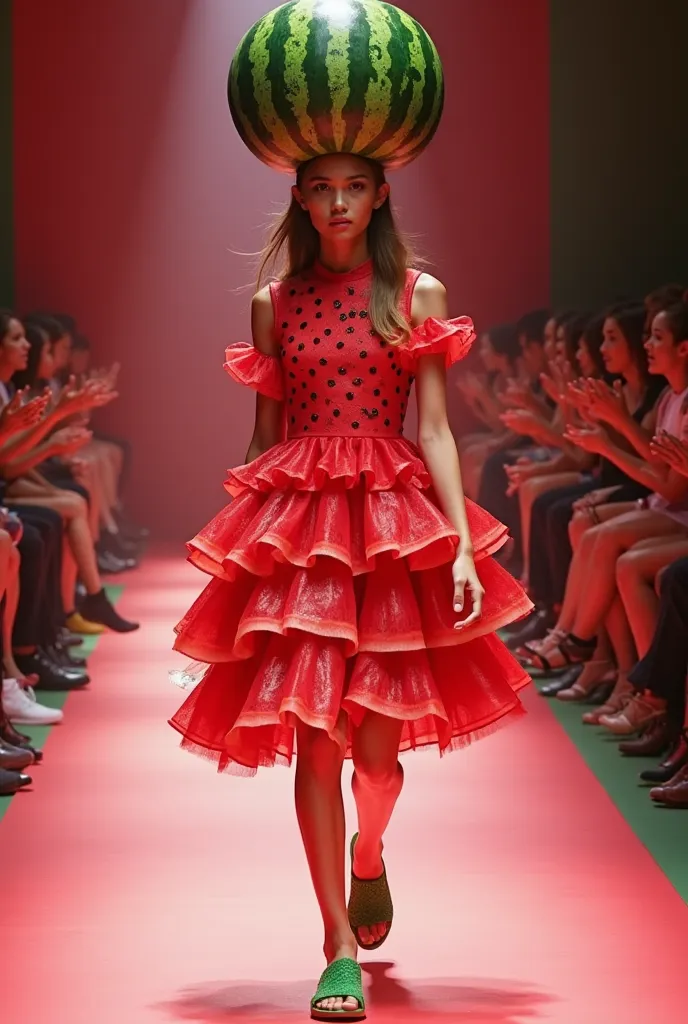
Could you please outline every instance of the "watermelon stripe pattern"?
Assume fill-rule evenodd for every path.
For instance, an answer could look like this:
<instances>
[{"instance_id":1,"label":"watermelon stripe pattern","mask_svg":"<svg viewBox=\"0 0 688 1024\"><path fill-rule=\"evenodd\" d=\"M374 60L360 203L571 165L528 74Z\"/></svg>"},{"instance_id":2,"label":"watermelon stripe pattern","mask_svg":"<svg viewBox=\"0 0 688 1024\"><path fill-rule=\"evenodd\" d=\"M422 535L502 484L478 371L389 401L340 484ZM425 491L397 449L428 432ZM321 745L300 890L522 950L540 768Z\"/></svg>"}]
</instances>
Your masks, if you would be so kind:
<instances>
[{"instance_id":1,"label":"watermelon stripe pattern","mask_svg":"<svg viewBox=\"0 0 688 1024\"><path fill-rule=\"evenodd\" d=\"M280 171L291 172L302 162L329 153L346 152L379 160L389 169L400 168L415 159L430 142L441 120L444 97L443 69L435 45L423 28L408 14L381 0L291 0L259 20L240 41L229 72L228 95L232 118L245 145L266 164Z\"/></svg>"}]
</instances>

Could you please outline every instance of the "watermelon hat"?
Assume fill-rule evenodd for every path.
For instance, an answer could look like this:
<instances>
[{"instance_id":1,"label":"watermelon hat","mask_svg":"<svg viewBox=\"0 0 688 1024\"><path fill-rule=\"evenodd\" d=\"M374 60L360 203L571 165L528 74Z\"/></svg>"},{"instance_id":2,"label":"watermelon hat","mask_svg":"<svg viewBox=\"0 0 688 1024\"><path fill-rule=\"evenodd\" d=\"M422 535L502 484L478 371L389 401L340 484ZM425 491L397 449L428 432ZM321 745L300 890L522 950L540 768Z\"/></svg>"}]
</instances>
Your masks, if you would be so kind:
<instances>
[{"instance_id":1,"label":"watermelon hat","mask_svg":"<svg viewBox=\"0 0 688 1024\"><path fill-rule=\"evenodd\" d=\"M233 58L229 74L228 95L231 114L241 138L254 155L269 166L283 172L292 172L303 162L326 154L349 153L378 161L388 169L399 169L414 160L429 144L440 122L444 97L443 69L434 43L422 26L402 10L381 0L291 0L259 19L242 39Z\"/></svg>"}]
</instances>

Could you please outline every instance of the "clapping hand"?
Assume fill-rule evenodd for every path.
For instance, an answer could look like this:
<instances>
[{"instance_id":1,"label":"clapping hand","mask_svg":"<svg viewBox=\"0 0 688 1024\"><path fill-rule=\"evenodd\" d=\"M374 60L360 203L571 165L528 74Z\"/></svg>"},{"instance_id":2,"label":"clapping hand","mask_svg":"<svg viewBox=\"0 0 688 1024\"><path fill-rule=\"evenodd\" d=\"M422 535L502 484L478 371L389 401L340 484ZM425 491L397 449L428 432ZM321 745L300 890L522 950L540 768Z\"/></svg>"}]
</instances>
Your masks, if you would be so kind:
<instances>
[{"instance_id":1,"label":"clapping hand","mask_svg":"<svg viewBox=\"0 0 688 1024\"><path fill-rule=\"evenodd\" d=\"M524 409L510 409L505 412L500 414L500 418L510 430L521 435L535 438L542 433L543 425L541 419L532 412Z\"/></svg>"},{"instance_id":2,"label":"clapping hand","mask_svg":"<svg viewBox=\"0 0 688 1024\"><path fill-rule=\"evenodd\" d=\"M55 409L65 416L105 406L119 396L106 380L95 379L88 380L80 389L76 385L75 377L71 376L61 391L56 403Z\"/></svg>"},{"instance_id":3,"label":"clapping hand","mask_svg":"<svg viewBox=\"0 0 688 1024\"><path fill-rule=\"evenodd\" d=\"M28 396L30 390L28 387L17 391L11 400L4 408L0 414L0 426L14 434L31 428L37 425L43 417L50 397L50 392L47 388L44 393L23 404L24 399Z\"/></svg>"},{"instance_id":4,"label":"clapping hand","mask_svg":"<svg viewBox=\"0 0 688 1024\"><path fill-rule=\"evenodd\" d=\"M504 466L508 481L508 486L505 494L510 497L516 493L524 482L542 473L542 468L541 464L527 459L521 459L516 464Z\"/></svg>"},{"instance_id":5,"label":"clapping hand","mask_svg":"<svg viewBox=\"0 0 688 1024\"><path fill-rule=\"evenodd\" d=\"M501 403L509 409L515 409L533 412L539 411L539 404L528 384L514 378L510 378L505 389L499 396Z\"/></svg>"},{"instance_id":6,"label":"clapping hand","mask_svg":"<svg viewBox=\"0 0 688 1024\"><path fill-rule=\"evenodd\" d=\"M610 442L609 436L601 426L597 425L589 425L591 426L575 427L571 426L567 427L564 437L569 441L589 453L603 455L608 449Z\"/></svg>"},{"instance_id":7,"label":"clapping hand","mask_svg":"<svg viewBox=\"0 0 688 1024\"><path fill-rule=\"evenodd\" d=\"M467 372L456 378L456 388L468 399L477 399L484 392L484 384L476 374L471 372Z\"/></svg>"},{"instance_id":8,"label":"clapping hand","mask_svg":"<svg viewBox=\"0 0 688 1024\"><path fill-rule=\"evenodd\" d=\"M624 420L628 418L628 414L623 394L621 380L615 380L611 387L601 380L597 379L589 379L585 382L588 396L587 412L593 419L617 426Z\"/></svg>"},{"instance_id":9,"label":"clapping hand","mask_svg":"<svg viewBox=\"0 0 688 1024\"><path fill-rule=\"evenodd\" d=\"M650 444L650 448L653 455L665 462L673 469L683 475L688 476L688 444L666 431L662 431L654 436Z\"/></svg>"},{"instance_id":10,"label":"clapping hand","mask_svg":"<svg viewBox=\"0 0 688 1024\"><path fill-rule=\"evenodd\" d=\"M92 432L79 426L71 426L55 432L51 439L51 448L54 454L65 457L73 455L87 444L92 439Z\"/></svg>"},{"instance_id":11,"label":"clapping hand","mask_svg":"<svg viewBox=\"0 0 688 1024\"><path fill-rule=\"evenodd\" d=\"M551 400L560 405L568 401L567 387L573 381L573 373L570 363L565 360L553 362L550 368L550 374L542 373L539 379L544 392Z\"/></svg>"}]
</instances>

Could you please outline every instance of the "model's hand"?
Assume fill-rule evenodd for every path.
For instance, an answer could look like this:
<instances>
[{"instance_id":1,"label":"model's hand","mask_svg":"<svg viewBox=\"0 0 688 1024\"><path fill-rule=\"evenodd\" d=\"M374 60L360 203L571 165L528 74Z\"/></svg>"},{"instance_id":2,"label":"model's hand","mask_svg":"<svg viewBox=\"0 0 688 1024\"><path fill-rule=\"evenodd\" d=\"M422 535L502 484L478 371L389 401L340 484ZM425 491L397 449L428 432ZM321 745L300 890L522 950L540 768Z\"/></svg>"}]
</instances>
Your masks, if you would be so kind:
<instances>
[{"instance_id":1,"label":"model's hand","mask_svg":"<svg viewBox=\"0 0 688 1024\"><path fill-rule=\"evenodd\" d=\"M683 475L688 476L688 444L666 431L662 431L653 437L650 446L652 454L666 463L673 469Z\"/></svg>"},{"instance_id":2,"label":"model's hand","mask_svg":"<svg viewBox=\"0 0 688 1024\"><path fill-rule=\"evenodd\" d=\"M453 605L455 613L462 613L465 604L466 590L469 591L472 603L472 609L468 617L455 621L455 629L463 629L481 618L482 602L484 591L477 574L473 557L461 552L454 561L452 571L454 586L454 594Z\"/></svg>"}]
</instances>

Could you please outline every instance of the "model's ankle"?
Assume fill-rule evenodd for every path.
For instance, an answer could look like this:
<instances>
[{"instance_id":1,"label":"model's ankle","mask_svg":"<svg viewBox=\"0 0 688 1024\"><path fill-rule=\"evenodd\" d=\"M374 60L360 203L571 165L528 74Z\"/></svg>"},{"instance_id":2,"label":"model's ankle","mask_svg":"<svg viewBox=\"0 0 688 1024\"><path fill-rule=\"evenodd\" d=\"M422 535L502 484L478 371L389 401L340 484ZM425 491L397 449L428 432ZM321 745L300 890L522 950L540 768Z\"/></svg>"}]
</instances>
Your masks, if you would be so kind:
<instances>
[{"instance_id":1,"label":"model's ankle","mask_svg":"<svg viewBox=\"0 0 688 1024\"><path fill-rule=\"evenodd\" d=\"M347 958L357 959L358 946L353 932L347 923L345 927L343 925L331 930L326 930L323 948L324 955L328 963L338 959Z\"/></svg>"}]
</instances>

